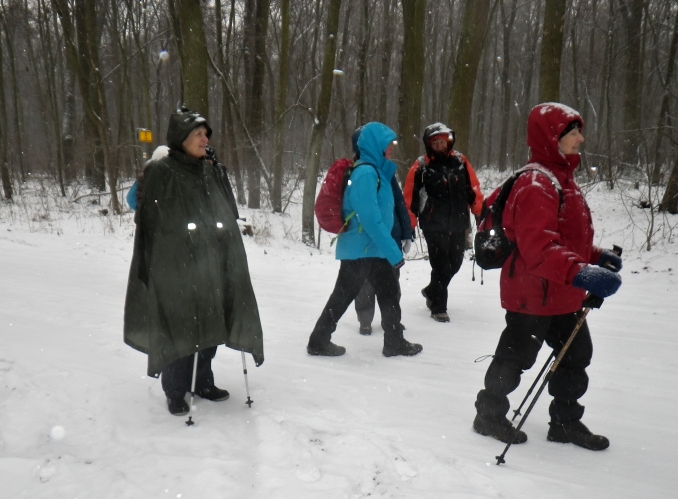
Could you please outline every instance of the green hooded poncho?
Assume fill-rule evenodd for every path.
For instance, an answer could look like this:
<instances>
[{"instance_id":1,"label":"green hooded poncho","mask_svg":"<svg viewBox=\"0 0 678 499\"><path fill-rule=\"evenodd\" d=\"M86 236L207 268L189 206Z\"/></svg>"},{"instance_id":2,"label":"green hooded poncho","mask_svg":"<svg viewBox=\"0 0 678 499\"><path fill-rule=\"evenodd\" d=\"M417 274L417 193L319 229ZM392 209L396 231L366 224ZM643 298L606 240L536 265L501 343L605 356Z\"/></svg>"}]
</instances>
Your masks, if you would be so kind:
<instances>
[{"instance_id":1,"label":"green hooded poncho","mask_svg":"<svg viewBox=\"0 0 678 499\"><path fill-rule=\"evenodd\" d=\"M211 129L200 115L184 109L172 114L167 135L169 156L148 164L144 172L144 184L127 290L124 319L124 342L148 355L148 376L158 377L165 365L203 349L223 344L231 348L251 353L257 366L263 364L263 336L256 300L250 280L246 254L236 220L228 201L227 189L223 179L224 172L201 159L196 159L184 153L182 143L194 128L205 125L210 135Z\"/></svg>"}]
</instances>

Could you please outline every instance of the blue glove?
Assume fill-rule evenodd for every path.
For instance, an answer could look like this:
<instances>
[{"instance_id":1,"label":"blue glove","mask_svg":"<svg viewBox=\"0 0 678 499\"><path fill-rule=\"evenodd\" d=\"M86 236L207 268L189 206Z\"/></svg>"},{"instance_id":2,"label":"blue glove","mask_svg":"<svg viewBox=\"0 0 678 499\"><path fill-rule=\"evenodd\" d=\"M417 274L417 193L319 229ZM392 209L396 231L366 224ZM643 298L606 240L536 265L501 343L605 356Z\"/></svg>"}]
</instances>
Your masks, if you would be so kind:
<instances>
[{"instance_id":1,"label":"blue glove","mask_svg":"<svg viewBox=\"0 0 678 499\"><path fill-rule=\"evenodd\" d=\"M622 283L621 277L616 273L601 267L596 267L588 265L579 271L572 282L573 286L584 289L601 298L605 298L612 295L617 292Z\"/></svg>"},{"instance_id":2,"label":"blue glove","mask_svg":"<svg viewBox=\"0 0 678 499\"><path fill-rule=\"evenodd\" d=\"M602 252L597 265L601 267L604 267L614 272L619 272L622 268L622 258L612 251L605 248Z\"/></svg>"}]
</instances>

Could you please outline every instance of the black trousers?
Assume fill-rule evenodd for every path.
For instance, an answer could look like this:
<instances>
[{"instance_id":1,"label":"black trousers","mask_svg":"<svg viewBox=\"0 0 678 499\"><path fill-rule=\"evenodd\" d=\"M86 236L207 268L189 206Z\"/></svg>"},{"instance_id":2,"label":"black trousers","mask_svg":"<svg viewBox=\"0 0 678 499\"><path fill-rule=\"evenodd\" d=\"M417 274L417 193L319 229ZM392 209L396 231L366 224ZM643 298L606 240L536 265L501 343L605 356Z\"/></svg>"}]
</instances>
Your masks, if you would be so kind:
<instances>
[{"instance_id":1,"label":"black trousers","mask_svg":"<svg viewBox=\"0 0 678 499\"><path fill-rule=\"evenodd\" d=\"M357 296L366 280L374 287L382 316L382 323L385 333L384 338L385 342L402 336L402 330L400 325L401 313L398 296L399 286L391 264L384 258L365 258L356 260L342 260L334 289L317 322L309 339L309 346L316 347L325 347L331 340L331 335L335 331L339 320Z\"/></svg>"},{"instance_id":2,"label":"black trousers","mask_svg":"<svg viewBox=\"0 0 678 499\"><path fill-rule=\"evenodd\" d=\"M479 414L489 418L498 418L505 417L511 407L507 395L518 387L522 373L533 366L544 341L558 354L570 336L578 319L578 313L550 316L539 316L510 312L506 312L506 327L502 333L493 359L485 376L485 388L478 393L475 406ZM592 342L587 324L584 322L551 379L548 388L549 392L553 397L549 410L552 422L567 422L581 419L585 408L577 402L584 395L588 386L588 377L585 369L590 363L592 355Z\"/></svg>"},{"instance_id":3,"label":"black trousers","mask_svg":"<svg viewBox=\"0 0 678 499\"><path fill-rule=\"evenodd\" d=\"M429 284L423 291L432 303L431 309L432 313L447 312L448 286L452 278L459 270L462 264L466 243L466 236L465 231L444 232L434 231L424 231L424 236L426 240L429 254L429 259L431 266L431 279Z\"/></svg>"},{"instance_id":4,"label":"black trousers","mask_svg":"<svg viewBox=\"0 0 678 499\"><path fill-rule=\"evenodd\" d=\"M371 325L375 314L376 294L375 288L366 279L355 300L355 308L360 325ZM396 281L398 285L397 290L397 296L399 302L402 294L399 283L400 269L392 268L392 269L396 277Z\"/></svg>"},{"instance_id":5,"label":"black trousers","mask_svg":"<svg viewBox=\"0 0 678 499\"><path fill-rule=\"evenodd\" d=\"M169 364L162 369L161 376L162 388L168 398L183 398L191 389L194 359L194 355L190 355L179 359ZM196 392L214 386L214 377L211 368L211 361L214 357L218 348L216 346L199 351L198 356L198 362L196 374Z\"/></svg>"}]
</instances>

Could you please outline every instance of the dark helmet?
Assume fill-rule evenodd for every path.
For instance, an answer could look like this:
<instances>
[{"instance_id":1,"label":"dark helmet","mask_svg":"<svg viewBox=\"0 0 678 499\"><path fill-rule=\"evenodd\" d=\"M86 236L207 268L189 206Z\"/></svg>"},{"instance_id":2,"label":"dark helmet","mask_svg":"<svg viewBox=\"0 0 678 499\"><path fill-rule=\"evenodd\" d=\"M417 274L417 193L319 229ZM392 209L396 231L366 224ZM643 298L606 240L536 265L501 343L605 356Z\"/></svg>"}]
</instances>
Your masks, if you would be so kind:
<instances>
[{"instance_id":1,"label":"dark helmet","mask_svg":"<svg viewBox=\"0 0 678 499\"><path fill-rule=\"evenodd\" d=\"M184 106L182 106L171 115L167 133L167 145L174 150L183 151L183 143L190 133L196 128L203 126L206 128L208 140L211 137L212 131L206 119L197 112L191 110Z\"/></svg>"},{"instance_id":2,"label":"dark helmet","mask_svg":"<svg viewBox=\"0 0 678 499\"><path fill-rule=\"evenodd\" d=\"M430 147L430 142L435 136L445 135L448 142L448 152L453 147L455 140L455 132L446 125L440 122L436 122L426 127L422 138L426 151L428 155L433 155L434 151Z\"/></svg>"}]
</instances>

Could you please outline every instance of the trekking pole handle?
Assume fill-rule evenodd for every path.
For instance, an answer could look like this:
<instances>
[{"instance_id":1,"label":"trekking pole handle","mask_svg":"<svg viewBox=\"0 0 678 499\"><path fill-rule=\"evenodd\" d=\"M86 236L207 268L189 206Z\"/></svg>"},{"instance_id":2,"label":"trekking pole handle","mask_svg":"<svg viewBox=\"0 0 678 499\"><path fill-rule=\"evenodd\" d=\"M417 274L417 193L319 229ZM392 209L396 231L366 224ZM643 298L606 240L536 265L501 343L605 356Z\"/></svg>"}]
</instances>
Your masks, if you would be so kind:
<instances>
[{"instance_id":1,"label":"trekking pole handle","mask_svg":"<svg viewBox=\"0 0 678 499\"><path fill-rule=\"evenodd\" d=\"M611 251L618 256L621 257L623 250L623 248L613 243L613 247ZM619 269L609 262L607 262L602 266L605 268L614 272L619 272L620 269Z\"/></svg>"}]
</instances>

